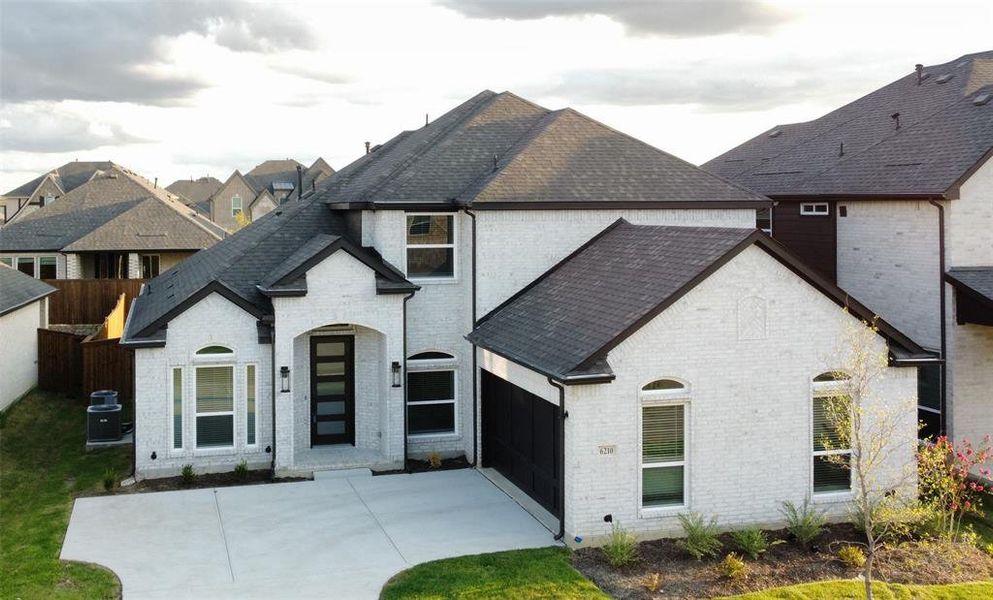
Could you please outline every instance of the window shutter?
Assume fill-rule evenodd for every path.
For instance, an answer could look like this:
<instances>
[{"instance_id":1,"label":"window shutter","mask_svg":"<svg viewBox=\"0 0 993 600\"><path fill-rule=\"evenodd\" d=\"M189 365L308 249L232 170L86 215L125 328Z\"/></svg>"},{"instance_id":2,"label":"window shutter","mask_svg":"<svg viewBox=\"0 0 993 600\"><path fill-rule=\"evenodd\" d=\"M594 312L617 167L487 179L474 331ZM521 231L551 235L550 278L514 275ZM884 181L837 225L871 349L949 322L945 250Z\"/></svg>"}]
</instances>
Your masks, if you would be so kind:
<instances>
[{"instance_id":1,"label":"window shutter","mask_svg":"<svg viewBox=\"0 0 993 600\"><path fill-rule=\"evenodd\" d=\"M643 458L642 462L647 464L665 462L682 461L684 457L684 405L673 405L669 406L647 406L643 408L643 442L642 446Z\"/></svg>"},{"instance_id":2,"label":"window shutter","mask_svg":"<svg viewBox=\"0 0 993 600\"><path fill-rule=\"evenodd\" d=\"M183 421L182 417L183 401L182 368L174 368L172 371L173 397L173 449L181 449L183 446Z\"/></svg>"},{"instance_id":3,"label":"window shutter","mask_svg":"<svg viewBox=\"0 0 993 600\"><path fill-rule=\"evenodd\" d=\"M255 365L248 365L246 368L246 444L253 446L256 442L256 388Z\"/></svg>"}]
</instances>

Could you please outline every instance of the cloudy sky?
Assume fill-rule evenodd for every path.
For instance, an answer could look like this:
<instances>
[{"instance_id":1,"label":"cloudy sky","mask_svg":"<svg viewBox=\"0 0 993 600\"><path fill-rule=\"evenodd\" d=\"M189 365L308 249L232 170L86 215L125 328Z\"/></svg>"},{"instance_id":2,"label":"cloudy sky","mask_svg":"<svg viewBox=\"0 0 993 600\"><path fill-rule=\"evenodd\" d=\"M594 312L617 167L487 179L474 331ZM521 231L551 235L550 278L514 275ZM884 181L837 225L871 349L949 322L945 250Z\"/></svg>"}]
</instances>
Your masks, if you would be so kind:
<instances>
[{"instance_id":1,"label":"cloudy sky","mask_svg":"<svg viewBox=\"0 0 993 600\"><path fill-rule=\"evenodd\" d=\"M85 2L0 0L0 193L69 160L113 160L161 182L209 174L224 180L235 167L245 171L266 158L294 157L307 163L322 155L337 169L362 154L364 142L381 143L401 130L415 128L483 89L510 90L550 108L571 107L693 162L701 162L775 124L810 119L913 70L914 63L934 64L993 47L993 1L977 2L718 0L421 0L250 3L242 1Z\"/></svg>"}]
</instances>

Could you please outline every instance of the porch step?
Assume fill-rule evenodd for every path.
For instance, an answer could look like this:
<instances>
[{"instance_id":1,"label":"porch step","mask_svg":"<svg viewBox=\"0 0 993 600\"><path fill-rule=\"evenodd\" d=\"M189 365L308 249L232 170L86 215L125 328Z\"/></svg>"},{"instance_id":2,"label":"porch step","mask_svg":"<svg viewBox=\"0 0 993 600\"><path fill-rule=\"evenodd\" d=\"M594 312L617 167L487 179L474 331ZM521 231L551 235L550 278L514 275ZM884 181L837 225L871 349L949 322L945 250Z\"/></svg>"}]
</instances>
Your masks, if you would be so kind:
<instances>
[{"instance_id":1,"label":"porch step","mask_svg":"<svg viewBox=\"0 0 993 600\"><path fill-rule=\"evenodd\" d=\"M372 470L365 468L352 468L350 469L324 470L320 471L313 471L313 477L314 481L341 479L360 477L372 477Z\"/></svg>"}]
</instances>

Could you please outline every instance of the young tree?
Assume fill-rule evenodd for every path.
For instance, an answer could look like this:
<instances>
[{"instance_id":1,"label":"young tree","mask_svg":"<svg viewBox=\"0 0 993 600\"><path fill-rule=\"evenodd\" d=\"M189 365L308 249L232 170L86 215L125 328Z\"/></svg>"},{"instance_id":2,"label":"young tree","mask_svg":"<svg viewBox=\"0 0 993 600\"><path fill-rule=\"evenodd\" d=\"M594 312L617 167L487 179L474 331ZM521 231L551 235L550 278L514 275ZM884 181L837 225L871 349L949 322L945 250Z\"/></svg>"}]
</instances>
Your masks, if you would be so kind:
<instances>
[{"instance_id":1,"label":"young tree","mask_svg":"<svg viewBox=\"0 0 993 600\"><path fill-rule=\"evenodd\" d=\"M853 518L864 531L866 554L863 575L867 600L873 599L872 584L874 560L882 542L902 520L905 509L914 503L915 471L913 464L914 437L916 417L912 398L881 398L877 391L888 376L888 353L878 336L878 330L875 321L851 326L846 332L836 360L840 370L833 379L839 384L825 401L824 408L827 426L819 441L826 450L838 450L823 457L838 469L847 471L851 478Z\"/></svg>"}]
</instances>

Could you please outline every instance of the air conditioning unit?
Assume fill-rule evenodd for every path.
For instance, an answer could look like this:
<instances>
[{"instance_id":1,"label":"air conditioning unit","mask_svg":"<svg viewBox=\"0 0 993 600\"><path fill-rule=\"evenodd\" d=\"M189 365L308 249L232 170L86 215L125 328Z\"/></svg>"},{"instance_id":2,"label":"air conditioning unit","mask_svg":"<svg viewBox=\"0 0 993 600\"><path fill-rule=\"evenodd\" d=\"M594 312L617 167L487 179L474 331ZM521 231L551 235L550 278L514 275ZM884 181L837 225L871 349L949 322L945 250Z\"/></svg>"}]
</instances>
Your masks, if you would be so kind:
<instances>
[{"instance_id":1,"label":"air conditioning unit","mask_svg":"<svg viewBox=\"0 0 993 600\"><path fill-rule=\"evenodd\" d=\"M88 406L87 411L87 442L103 442L118 441L122 439L121 414L121 404L100 404Z\"/></svg>"}]
</instances>

